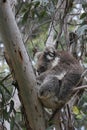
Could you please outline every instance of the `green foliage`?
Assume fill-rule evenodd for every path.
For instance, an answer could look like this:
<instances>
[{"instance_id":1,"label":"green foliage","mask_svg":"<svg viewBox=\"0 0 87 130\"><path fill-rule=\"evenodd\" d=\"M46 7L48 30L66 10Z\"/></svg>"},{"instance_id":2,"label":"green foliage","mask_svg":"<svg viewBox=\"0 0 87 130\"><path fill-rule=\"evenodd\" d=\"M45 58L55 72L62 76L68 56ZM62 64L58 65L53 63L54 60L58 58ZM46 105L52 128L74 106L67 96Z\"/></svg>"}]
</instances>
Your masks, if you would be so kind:
<instances>
[{"instance_id":1,"label":"green foliage","mask_svg":"<svg viewBox=\"0 0 87 130\"><path fill-rule=\"evenodd\" d=\"M80 19L86 18L87 16L87 12L86 14L85 12L81 14Z\"/></svg>"},{"instance_id":2,"label":"green foliage","mask_svg":"<svg viewBox=\"0 0 87 130\"><path fill-rule=\"evenodd\" d=\"M86 104L87 100L87 92L84 92L77 106L74 106L72 110L75 118L74 117L75 121L75 125L78 129L79 130L83 125L85 129L86 130L87 120L87 102Z\"/></svg>"},{"instance_id":3,"label":"green foliage","mask_svg":"<svg viewBox=\"0 0 87 130\"><path fill-rule=\"evenodd\" d=\"M77 29L77 34L80 36L85 34L86 31L87 33L87 25L84 25L80 27Z\"/></svg>"},{"instance_id":4,"label":"green foliage","mask_svg":"<svg viewBox=\"0 0 87 130\"><path fill-rule=\"evenodd\" d=\"M82 119L84 115L83 114L79 109L77 106L73 106L73 110L72 108L73 114L74 114L76 119L79 120L81 120Z\"/></svg>"},{"instance_id":5,"label":"green foliage","mask_svg":"<svg viewBox=\"0 0 87 130\"><path fill-rule=\"evenodd\" d=\"M23 16L22 19L22 23L25 24L28 19L33 19L31 20L38 19L40 21L41 20L45 17L49 15L47 15L46 6L41 6L40 2L38 1L33 1L30 3L25 2L22 8L21 12Z\"/></svg>"},{"instance_id":6,"label":"green foliage","mask_svg":"<svg viewBox=\"0 0 87 130\"><path fill-rule=\"evenodd\" d=\"M46 38L47 36L47 30L46 32L47 24L45 27L44 25L41 29L40 33L36 35L36 37L32 39L32 40L28 42L27 49L28 52L31 56L33 59L33 49L36 48L37 48L38 51L42 51L44 47Z\"/></svg>"},{"instance_id":7,"label":"green foliage","mask_svg":"<svg viewBox=\"0 0 87 130\"><path fill-rule=\"evenodd\" d=\"M0 123L2 123L3 124L5 119L7 121L10 123L10 129L13 130L14 130L15 124L15 119L17 123L17 119L19 122L21 118L22 121L21 117L20 119L21 112L20 114L16 114L19 113L15 110L14 106L14 102L12 98L14 96L15 90L13 93L12 79L11 74L5 75L2 73L0 75ZM20 109L19 110L20 112Z\"/></svg>"}]
</instances>

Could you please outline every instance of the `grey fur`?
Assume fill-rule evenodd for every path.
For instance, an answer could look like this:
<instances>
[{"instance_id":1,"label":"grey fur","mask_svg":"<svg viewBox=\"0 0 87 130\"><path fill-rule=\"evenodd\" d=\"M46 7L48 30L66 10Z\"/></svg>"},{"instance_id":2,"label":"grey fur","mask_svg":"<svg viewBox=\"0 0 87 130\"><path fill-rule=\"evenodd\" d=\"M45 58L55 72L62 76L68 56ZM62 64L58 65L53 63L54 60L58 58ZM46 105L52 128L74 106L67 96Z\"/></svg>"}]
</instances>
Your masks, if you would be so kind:
<instances>
[{"instance_id":1,"label":"grey fur","mask_svg":"<svg viewBox=\"0 0 87 130\"><path fill-rule=\"evenodd\" d=\"M72 97L73 92L73 88L78 86L81 85L82 81L80 81L83 70L83 69L80 65L80 64L72 55L65 51L57 52L59 51L53 49L53 51L48 48L46 48L46 54L45 51L42 53L41 52L41 57L40 55L38 61L37 66L37 70L40 74L37 78L37 80L41 83L38 95L39 98L45 107L54 109L63 107L68 100ZM52 52L54 52L54 54L52 56L54 55L53 59L49 58L51 59L47 60L46 55L47 55ZM59 61L53 66L53 62L55 62L55 58L56 60L58 57Z\"/></svg>"}]
</instances>

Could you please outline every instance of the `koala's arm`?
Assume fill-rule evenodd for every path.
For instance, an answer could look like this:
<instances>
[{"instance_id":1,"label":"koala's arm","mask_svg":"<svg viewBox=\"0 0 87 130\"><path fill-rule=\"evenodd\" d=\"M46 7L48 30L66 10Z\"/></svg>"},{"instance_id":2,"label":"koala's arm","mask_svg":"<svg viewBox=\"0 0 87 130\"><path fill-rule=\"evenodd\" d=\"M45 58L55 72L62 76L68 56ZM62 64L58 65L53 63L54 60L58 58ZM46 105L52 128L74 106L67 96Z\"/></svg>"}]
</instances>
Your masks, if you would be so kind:
<instances>
[{"instance_id":1,"label":"koala's arm","mask_svg":"<svg viewBox=\"0 0 87 130\"><path fill-rule=\"evenodd\" d=\"M48 75L52 72L48 70L49 71L46 71L42 73L38 76L36 77L38 85L39 84L41 84L47 76Z\"/></svg>"},{"instance_id":2,"label":"koala's arm","mask_svg":"<svg viewBox=\"0 0 87 130\"><path fill-rule=\"evenodd\" d=\"M58 97L59 100L66 102L70 99L73 93L73 89L78 86L82 84L82 81L80 81L81 79L81 74L79 73L74 72L70 72L66 74L62 81L61 87L60 90Z\"/></svg>"},{"instance_id":3,"label":"koala's arm","mask_svg":"<svg viewBox=\"0 0 87 130\"><path fill-rule=\"evenodd\" d=\"M61 76L61 73L64 77L63 73L64 75L65 72L63 68L59 66L56 66L42 73L38 76L37 77L36 79L38 79L36 80L42 83L47 76L50 75L59 76L57 77Z\"/></svg>"}]
</instances>

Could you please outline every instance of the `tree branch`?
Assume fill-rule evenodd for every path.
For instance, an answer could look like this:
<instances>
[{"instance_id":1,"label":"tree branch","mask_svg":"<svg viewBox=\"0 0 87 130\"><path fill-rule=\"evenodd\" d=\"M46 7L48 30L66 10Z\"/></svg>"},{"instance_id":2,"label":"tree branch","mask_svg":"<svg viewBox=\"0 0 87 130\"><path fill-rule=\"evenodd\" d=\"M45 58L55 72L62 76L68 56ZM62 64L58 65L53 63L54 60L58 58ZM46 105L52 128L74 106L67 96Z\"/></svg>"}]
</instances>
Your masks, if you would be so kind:
<instances>
[{"instance_id":1,"label":"tree branch","mask_svg":"<svg viewBox=\"0 0 87 130\"><path fill-rule=\"evenodd\" d=\"M82 85L84 86L80 86L73 89L74 92L78 90L87 89L87 85Z\"/></svg>"},{"instance_id":2,"label":"tree branch","mask_svg":"<svg viewBox=\"0 0 87 130\"><path fill-rule=\"evenodd\" d=\"M38 100L37 96L36 83L35 75L34 75L30 60L26 51L25 47L23 43L22 38L14 18L9 2L9 0L1 0L0 3L0 30L3 41L9 56L10 57L13 68L14 74L19 86L19 93L23 102L24 107L26 112L27 119L30 125L33 130L45 130L45 122L43 116L43 110L41 105L39 101Z\"/></svg>"}]
</instances>

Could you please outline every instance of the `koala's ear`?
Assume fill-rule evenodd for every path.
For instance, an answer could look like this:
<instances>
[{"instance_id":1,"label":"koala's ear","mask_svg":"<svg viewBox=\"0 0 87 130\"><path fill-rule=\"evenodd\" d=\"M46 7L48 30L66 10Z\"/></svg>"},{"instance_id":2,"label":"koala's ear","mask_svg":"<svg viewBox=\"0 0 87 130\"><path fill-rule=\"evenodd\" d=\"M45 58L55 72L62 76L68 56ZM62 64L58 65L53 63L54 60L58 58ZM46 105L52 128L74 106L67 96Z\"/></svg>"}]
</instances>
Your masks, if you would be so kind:
<instances>
[{"instance_id":1,"label":"koala's ear","mask_svg":"<svg viewBox=\"0 0 87 130\"><path fill-rule=\"evenodd\" d=\"M44 55L46 58L46 59L50 61L50 60L54 60L56 55L56 49L52 47L46 47L44 51Z\"/></svg>"}]
</instances>

